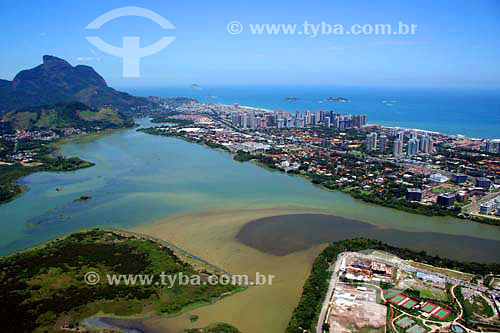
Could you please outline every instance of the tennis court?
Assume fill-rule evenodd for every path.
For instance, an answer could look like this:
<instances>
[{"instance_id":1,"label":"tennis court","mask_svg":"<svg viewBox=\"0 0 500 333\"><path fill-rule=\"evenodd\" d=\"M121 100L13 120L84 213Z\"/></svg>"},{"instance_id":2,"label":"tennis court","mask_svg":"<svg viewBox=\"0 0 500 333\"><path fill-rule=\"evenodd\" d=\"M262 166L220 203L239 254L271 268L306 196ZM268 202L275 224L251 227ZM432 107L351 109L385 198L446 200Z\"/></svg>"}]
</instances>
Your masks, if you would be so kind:
<instances>
[{"instance_id":1,"label":"tennis court","mask_svg":"<svg viewBox=\"0 0 500 333\"><path fill-rule=\"evenodd\" d=\"M449 310L443 309L442 308L437 311L437 312L433 314L433 317L438 318L436 319L442 320L446 319L451 313Z\"/></svg>"},{"instance_id":2,"label":"tennis court","mask_svg":"<svg viewBox=\"0 0 500 333\"><path fill-rule=\"evenodd\" d=\"M423 326L416 325L412 327L405 332L410 333L423 333L427 331L422 327Z\"/></svg>"},{"instance_id":3,"label":"tennis court","mask_svg":"<svg viewBox=\"0 0 500 333\"><path fill-rule=\"evenodd\" d=\"M390 303L391 302L394 304L399 304L402 300L406 298L406 296L399 294L390 299Z\"/></svg>"},{"instance_id":4,"label":"tennis court","mask_svg":"<svg viewBox=\"0 0 500 333\"><path fill-rule=\"evenodd\" d=\"M403 307L407 309L412 309L417 303L418 302L412 299L408 299L404 304L402 304Z\"/></svg>"},{"instance_id":5,"label":"tennis court","mask_svg":"<svg viewBox=\"0 0 500 333\"><path fill-rule=\"evenodd\" d=\"M407 316L400 319L395 323L399 326L403 328L407 328L412 326L415 322L414 320Z\"/></svg>"},{"instance_id":6,"label":"tennis court","mask_svg":"<svg viewBox=\"0 0 500 333\"><path fill-rule=\"evenodd\" d=\"M437 308L437 306L431 303L428 302L423 305L422 310L427 313L431 313L433 311Z\"/></svg>"}]
</instances>

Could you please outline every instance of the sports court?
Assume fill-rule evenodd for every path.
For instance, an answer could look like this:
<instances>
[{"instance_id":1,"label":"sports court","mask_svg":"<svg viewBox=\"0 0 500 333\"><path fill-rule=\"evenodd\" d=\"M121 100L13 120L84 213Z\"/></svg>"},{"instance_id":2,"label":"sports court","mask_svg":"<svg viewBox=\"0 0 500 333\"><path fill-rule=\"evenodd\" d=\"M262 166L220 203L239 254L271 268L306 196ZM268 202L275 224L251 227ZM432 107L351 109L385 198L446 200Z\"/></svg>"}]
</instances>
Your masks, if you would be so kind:
<instances>
[{"instance_id":1,"label":"sports court","mask_svg":"<svg viewBox=\"0 0 500 333\"><path fill-rule=\"evenodd\" d=\"M396 323L399 327L406 328L411 327L415 322L414 320L409 317L406 316L398 320Z\"/></svg>"},{"instance_id":2,"label":"sports court","mask_svg":"<svg viewBox=\"0 0 500 333\"><path fill-rule=\"evenodd\" d=\"M403 307L407 309L412 309L417 303L418 302L412 299L408 299L407 301L402 304Z\"/></svg>"},{"instance_id":3,"label":"sports court","mask_svg":"<svg viewBox=\"0 0 500 333\"><path fill-rule=\"evenodd\" d=\"M437 308L437 306L431 303L428 302L426 303L422 306L422 310L427 313L431 313L433 311Z\"/></svg>"},{"instance_id":4,"label":"sports court","mask_svg":"<svg viewBox=\"0 0 500 333\"><path fill-rule=\"evenodd\" d=\"M427 331L423 328L424 327L418 325L414 325L414 326L407 330L406 332L409 333L423 333Z\"/></svg>"},{"instance_id":5,"label":"sports court","mask_svg":"<svg viewBox=\"0 0 500 333\"><path fill-rule=\"evenodd\" d=\"M406 296L399 294L390 299L390 303L391 301L392 303L397 305L398 304L403 300L407 297Z\"/></svg>"},{"instance_id":6,"label":"sports court","mask_svg":"<svg viewBox=\"0 0 500 333\"><path fill-rule=\"evenodd\" d=\"M444 320L452 313L448 310L440 308L439 310L435 312L432 316L440 320Z\"/></svg>"}]
</instances>

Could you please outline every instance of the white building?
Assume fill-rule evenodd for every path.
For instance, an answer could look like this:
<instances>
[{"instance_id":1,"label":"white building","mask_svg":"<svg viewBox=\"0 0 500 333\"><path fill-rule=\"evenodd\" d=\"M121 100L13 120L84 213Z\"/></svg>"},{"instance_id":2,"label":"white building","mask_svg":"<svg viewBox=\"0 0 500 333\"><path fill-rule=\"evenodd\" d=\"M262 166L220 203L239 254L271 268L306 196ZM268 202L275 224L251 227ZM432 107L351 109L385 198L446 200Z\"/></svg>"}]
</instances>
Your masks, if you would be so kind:
<instances>
[{"instance_id":1,"label":"white building","mask_svg":"<svg viewBox=\"0 0 500 333\"><path fill-rule=\"evenodd\" d=\"M437 174L433 174L428 178L432 181L438 183L444 183L448 181L449 179L449 178L441 174L435 173Z\"/></svg>"}]
</instances>

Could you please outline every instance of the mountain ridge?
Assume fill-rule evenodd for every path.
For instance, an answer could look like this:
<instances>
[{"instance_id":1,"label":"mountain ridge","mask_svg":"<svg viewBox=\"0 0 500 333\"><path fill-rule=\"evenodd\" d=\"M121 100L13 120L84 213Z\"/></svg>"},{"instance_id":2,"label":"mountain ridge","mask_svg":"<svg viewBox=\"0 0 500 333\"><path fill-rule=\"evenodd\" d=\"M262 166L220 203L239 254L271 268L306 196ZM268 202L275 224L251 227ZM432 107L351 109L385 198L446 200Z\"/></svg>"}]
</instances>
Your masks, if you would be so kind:
<instances>
[{"instance_id":1,"label":"mountain ridge","mask_svg":"<svg viewBox=\"0 0 500 333\"><path fill-rule=\"evenodd\" d=\"M20 71L12 81L6 80L0 80L0 114L30 106L49 105L77 101L85 104L93 108L111 107L130 115L138 107L151 104L146 98L136 97L109 87L103 77L96 72L92 67L84 65L73 66L65 60L51 55L43 55L43 63L33 68Z\"/></svg>"}]
</instances>

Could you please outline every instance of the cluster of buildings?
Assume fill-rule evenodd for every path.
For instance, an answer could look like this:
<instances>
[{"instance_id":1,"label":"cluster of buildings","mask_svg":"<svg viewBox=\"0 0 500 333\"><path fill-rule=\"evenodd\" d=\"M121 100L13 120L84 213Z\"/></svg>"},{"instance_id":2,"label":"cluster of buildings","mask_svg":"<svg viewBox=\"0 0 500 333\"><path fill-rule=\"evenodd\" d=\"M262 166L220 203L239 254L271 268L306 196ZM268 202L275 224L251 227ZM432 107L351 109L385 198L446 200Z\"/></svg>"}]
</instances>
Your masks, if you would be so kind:
<instances>
[{"instance_id":1,"label":"cluster of buildings","mask_svg":"<svg viewBox=\"0 0 500 333\"><path fill-rule=\"evenodd\" d=\"M332 300L330 304L329 318L330 328L340 332L349 331L345 329L348 325L360 329L367 326L367 317L372 317L371 327L384 327L388 320L386 316L384 323L379 321L385 318L381 313L393 313L389 325L397 327L399 332L412 333L426 333L433 327L422 325L421 319L431 319L435 321L443 321L451 315L452 311L442 306L435 305L425 300L419 300L401 293L396 294L393 292L407 287L407 282L415 288L427 289L438 288L446 290L447 282L445 278L425 271L418 270L399 258L382 253L374 253L368 254L356 252L346 252L339 255L336 265L338 269L336 274L340 279L347 278L342 282L336 282L332 295ZM393 285L386 293L381 287L384 282ZM418 287L411 282L425 281L425 284L420 283ZM363 281L362 287L352 281ZM411 311L414 315L406 315L406 311ZM380 291L381 298L379 302L377 295ZM393 311L387 311L387 306L391 307Z\"/></svg>"},{"instance_id":2,"label":"cluster of buildings","mask_svg":"<svg viewBox=\"0 0 500 333\"><path fill-rule=\"evenodd\" d=\"M241 129L253 129L270 127L285 128L303 128L309 126L322 126L328 128L334 128L340 130L345 130L361 128L367 124L367 115L341 115L333 111L319 111L313 112L307 111L303 113L298 112L294 114L289 112L281 111L272 112L255 110L241 110L230 112L227 116L231 124Z\"/></svg>"},{"instance_id":3,"label":"cluster of buildings","mask_svg":"<svg viewBox=\"0 0 500 333\"><path fill-rule=\"evenodd\" d=\"M306 129L265 129L246 132L225 126L223 122L201 122L198 118L195 127L168 128L164 130L177 131L194 140L222 146L233 152L242 151L253 154L263 154L275 161L273 166L286 172L303 170L307 173L330 178L339 186L359 186L365 191L385 192L386 184L396 183L407 187L406 200L426 204L436 203L443 207L453 207L457 201L464 203L470 198L483 197L492 185L492 181L484 177L477 177L459 173L435 172L431 163L414 164L419 161L399 159L397 165L382 168L378 163L346 161L336 153L330 153L330 151L342 152L342 146L352 142L359 147L364 141L354 139L358 134L341 135L337 138L327 138L317 137L314 130ZM373 131L367 135L366 145L376 145L386 142L387 138L392 135L397 139L406 137L418 139L417 151L426 150L432 147L432 138L425 134L414 135L400 131L393 133L385 130L378 133ZM418 155L423 156L435 157L428 155ZM361 130L366 131L367 127Z\"/></svg>"},{"instance_id":4,"label":"cluster of buildings","mask_svg":"<svg viewBox=\"0 0 500 333\"><path fill-rule=\"evenodd\" d=\"M61 135L51 130L35 130L31 131L21 130L17 130L13 133L4 133L0 134L0 140L5 141L9 141L11 142L9 150L0 144L0 161L8 163L13 162L29 163L34 162L38 153L31 150L26 150L18 149L19 145L18 143L22 141L50 141L58 139Z\"/></svg>"},{"instance_id":5,"label":"cluster of buildings","mask_svg":"<svg viewBox=\"0 0 500 333\"><path fill-rule=\"evenodd\" d=\"M377 251L364 251L360 252L345 252L338 255L332 279L333 287L331 295L327 294L326 311L327 320L330 326L330 331L339 332L348 332L361 330L366 327L383 329L388 325L398 332L410 333L445 332L469 332L462 320L457 324L458 319L463 319L463 313L453 303L458 301L462 310L466 305L466 301L458 299L451 302L445 300L450 298L450 285L454 285L455 290L460 289L465 299L472 303L471 297L476 296L483 300L487 300L493 311L498 315L495 302L500 299L497 292L471 280L470 275L456 276L460 272L443 270L439 273L435 272L435 267L410 260L404 260L388 253ZM369 278L375 274L385 278L391 276L391 285L384 286L380 283L387 281ZM484 323L493 323L492 317L486 319ZM392 314L389 318L385 313ZM363 281L362 285L356 281ZM408 288L411 292L405 292Z\"/></svg>"},{"instance_id":6,"label":"cluster of buildings","mask_svg":"<svg viewBox=\"0 0 500 333\"><path fill-rule=\"evenodd\" d=\"M500 141L498 140L487 140L483 143L485 144L480 145L480 151L482 151L490 153L500 153Z\"/></svg>"},{"instance_id":7,"label":"cluster of buildings","mask_svg":"<svg viewBox=\"0 0 500 333\"><path fill-rule=\"evenodd\" d=\"M415 132L412 132L410 137L405 144L405 133L401 130L392 138L393 142L392 147L392 153L394 157L398 158L404 155L408 157L420 154L424 154L431 155L434 151L434 142L432 137L430 134L426 133L419 135ZM387 135L383 133L372 132L367 134L365 143L367 151L372 151L376 150L385 153L388 149L389 140ZM406 155L404 152L404 148L406 145Z\"/></svg>"},{"instance_id":8,"label":"cluster of buildings","mask_svg":"<svg viewBox=\"0 0 500 333\"><path fill-rule=\"evenodd\" d=\"M350 280L362 281L366 282L389 283L393 282L393 277L394 267L378 261L365 259L355 256L344 256L340 264L339 276L344 277Z\"/></svg>"},{"instance_id":9,"label":"cluster of buildings","mask_svg":"<svg viewBox=\"0 0 500 333\"><path fill-rule=\"evenodd\" d=\"M262 153L271 148L271 145L258 142L250 141L247 141L243 142L227 142L220 144L223 146L229 149L230 151L235 152L242 151L250 153Z\"/></svg>"},{"instance_id":10,"label":"cluster of buildings","mask_svg":"<svg viewBox=\"0 0 500 333\"><path fill-rule=\"evenodd\" d=\"M27 140L46 141L51 141L60 138L59 134L52 130L33 130L29 131L25 130L16 130L14 133L10 134L5 133L0 135L0 139L3 139L13 141Z\"/></svg>"},{"instance_id":11,"label":"cluster of buildings","mask_svg":"<svg viewBox=\"0 0 500 333\"><path fill-rule=\"evenodd\" d=\"M4 162L8 163L13 162L30 163L35 161L38 153L31 149L22 149L20 143L25 142L33 142L37 141L48 142L53 141L65 136L83 134L88 133L82 129L74 128L62 128L64 129L52 130L16 130L13 132L9 131L0 133L0 141L4 141L5 143L10 142L8 150L0 144L0 162Z\"/></svg>"},{"instance_id":12,"label":"cluster of buildings","mask_svg":"<svg viewBox=\"0 0 500 333\"><path fill-rule=\"evenodd\" d=\"M436 204L445 208L453 208L456 212L472 203L477 203L477 212L481 202L490 192L491 188L500 186L500 158L494 155L481 153L482 147L487 145L490 151L496 149L496 142L447 136L442 134L424 131L366 125L366 115L341 115L333 111L324 111L296 113L258 109L236 105L202 104L193 102L184 104L177 111L182 113L208 116L213 120L213 124L202 124L196 119L198 129L181 129L185 136L211 144L222 146L233 152L242 151L253 154L260 154L265 163L287 172L292 170L312 176L320 176L319 182L333 189L347 189L378 197L383 200L400 199L420 203L423 208ZM491 216L495 213L494 203L487 203L482 209ZM327 131L322 128L336 128L338 131ZM400 191L396 190L397 186L405 187ZM366 152L360 154L348 152Z\"/></svg>"},{"instance_id":13,"label":"cluster of buildings","mask_svg":"<svg viewBox=\"0 0 500 333\"><path fill-rule=\"evenodd\" d=\"M413 156L419 153L428 154L432 154L434 151L434 142L432 138L429 134L424 134L419 136L414 132L413 132L407 143L406 156ZM404 133L400 132L394 141L393 148L393 154L395 157L399 157L403 155L404 137Z\"/></svg>"},{"instance_id":14,"label":"cluster of buildings","mask_svg":"<svg viewBox=\"0 0 500 333\"><path fill-rule=\"evenodd\" d=\"M426 185L424 189L414 188L408 188L406 194L406 200L416 202L434 202L443 207L452 207L457 202L463 203L475 197L479 199L487 193L493 185L493 181L485 177L475 177L460 173L453 173L448 176L438 173L429 175L428 179L430 183ZM481 214L487 215L492 214L495 209L497 209L500 202L500 197L497 201L491 200L480 205Z\"/></svg>"},{"instance_id":15,"label":"cluster of buildings","mask_svg":"<svg viewBox=\"0 0 500 333\"><path fill-rule=\"evenodd\" d=\"M488 215L496 213L497 216L500 216L500 195L493 199L480 204L480 211L479 209L480 214L484 215Z\"/></svg>"}]
</instances>

